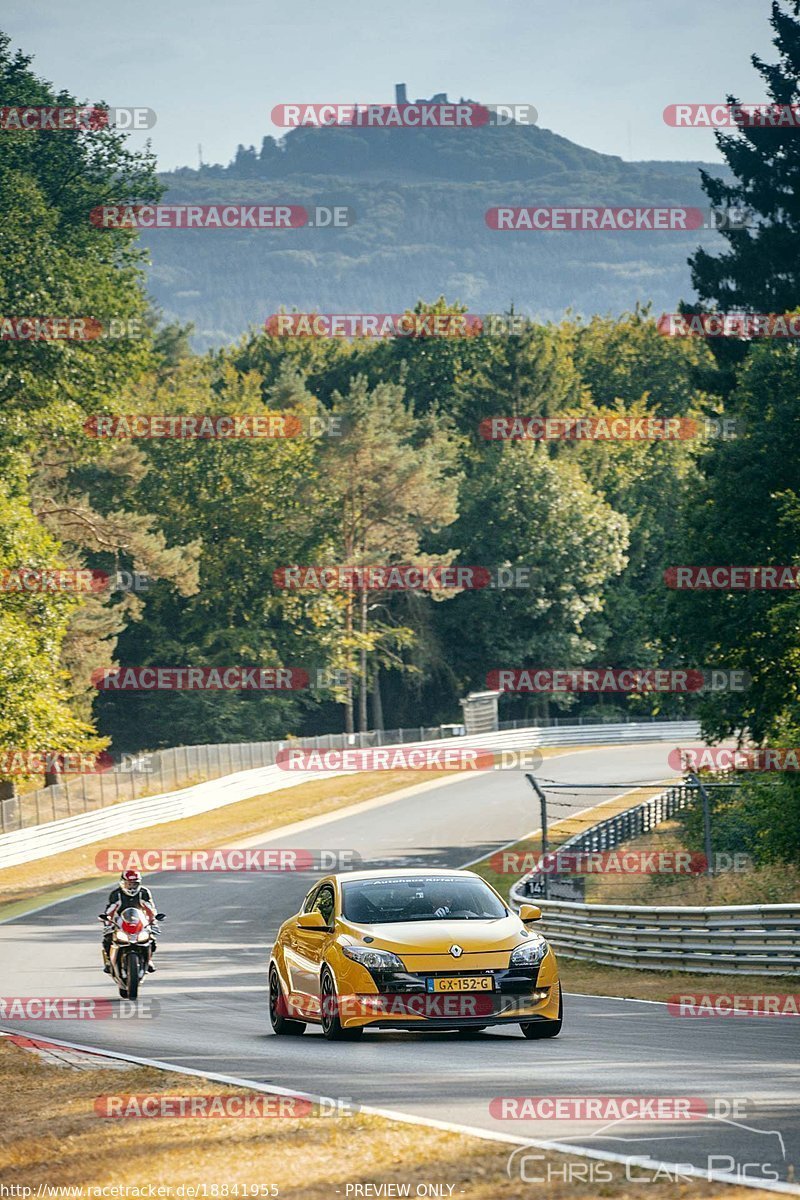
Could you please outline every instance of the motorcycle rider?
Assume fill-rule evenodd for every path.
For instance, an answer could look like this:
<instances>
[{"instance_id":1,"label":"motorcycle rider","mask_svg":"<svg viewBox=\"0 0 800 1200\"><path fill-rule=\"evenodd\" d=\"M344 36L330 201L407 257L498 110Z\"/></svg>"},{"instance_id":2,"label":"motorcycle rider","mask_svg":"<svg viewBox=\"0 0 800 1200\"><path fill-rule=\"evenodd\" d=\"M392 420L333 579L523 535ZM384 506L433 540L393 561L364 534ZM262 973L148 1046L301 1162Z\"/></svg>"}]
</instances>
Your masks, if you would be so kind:
<instances>
[{"instance_id":1,"label":"motorcycle rider","mask_svg":"<svg viewBox=\"0 0 800 1200\"><path fill-rule=\"evenodd\" d=\"M141 873L134 868L122 872L118 886L111 891L103 917L110 924L103 935L102 950L105 973L111 973L110 950L114 931L110 926L121 909L133 907L141 909L154 921L157 914L157 909L150 890L142 885ZM152 957L156 949L156 928L151 926L153 935L151 942L151 957L147 967L148 973L154 973L156 969L152 962Z\"/></svg>"}]
</instances>

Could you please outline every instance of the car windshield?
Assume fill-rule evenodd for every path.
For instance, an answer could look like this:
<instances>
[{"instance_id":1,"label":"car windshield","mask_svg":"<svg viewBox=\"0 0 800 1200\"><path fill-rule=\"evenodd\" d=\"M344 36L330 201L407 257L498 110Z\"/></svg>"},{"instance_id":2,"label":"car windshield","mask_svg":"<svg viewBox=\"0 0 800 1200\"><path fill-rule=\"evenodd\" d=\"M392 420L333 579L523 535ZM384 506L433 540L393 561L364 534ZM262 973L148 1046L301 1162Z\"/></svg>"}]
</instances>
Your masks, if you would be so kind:
<instances>
[{"instance_id":1,"label":"car windshield","mask_svg":"<svg viewBox=\"0 0 800 1200\"><path fill-rule=\"evenodd\" d=\"M342 885L343 914L346 919L361 924L375 924L417 921L456 920L485 920L505 917L509 911L483 880L476 878L429 875L431 876L373 878L348 882Z\"/></svg>"}]
</instances>

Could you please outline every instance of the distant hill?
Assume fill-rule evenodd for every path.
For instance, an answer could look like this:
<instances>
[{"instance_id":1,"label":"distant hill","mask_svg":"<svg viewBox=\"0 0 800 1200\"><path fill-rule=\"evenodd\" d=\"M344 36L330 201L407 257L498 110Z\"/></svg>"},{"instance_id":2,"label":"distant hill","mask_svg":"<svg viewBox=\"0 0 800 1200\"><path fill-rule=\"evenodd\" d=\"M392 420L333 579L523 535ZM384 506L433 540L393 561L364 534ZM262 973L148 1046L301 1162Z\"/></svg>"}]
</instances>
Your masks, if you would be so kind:
<instances>
[{"instance_id":1,"label":"distant hill","mask_svg":"<svg viewBox=\"0 0 800 1200\"><path fill-rule=\"evenodd\" d=\"M153 258L149 290L168 318L195 322L198 349L228 342L281 306L336 312L397 311L442 293L478 312L503 312L513 300L517 310L542 319L557 319L568 307L579 313L619 313L641 300L653 300L656 310L672 310L679 299L692 297L686 258L699 240L713 249L722 239L712 230L689 233L497 232L486 227L483 214L494 204L708 205L700 187L699 166L721 175L725 170L712 164L664 162L627 163L618 157L597 153L535 125L471 129L389 130L345 128L291 130L280 142L266 136L260 150L240 147L232 164L180 169L161 176L168 189L166 200L198 203L245 202L349 205L356 211L356 224L346 229L251 231L221 230L159 230L142 234Z\"/></svg>"}]
</instances>

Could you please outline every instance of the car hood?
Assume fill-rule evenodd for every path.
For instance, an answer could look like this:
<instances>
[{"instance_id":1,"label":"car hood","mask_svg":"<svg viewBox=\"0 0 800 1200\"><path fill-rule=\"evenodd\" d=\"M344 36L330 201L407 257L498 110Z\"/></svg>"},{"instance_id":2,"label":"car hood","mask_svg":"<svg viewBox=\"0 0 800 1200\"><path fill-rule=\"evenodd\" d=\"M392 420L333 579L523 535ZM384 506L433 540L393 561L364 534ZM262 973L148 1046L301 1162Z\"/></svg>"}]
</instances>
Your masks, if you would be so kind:
<instances>
[{"instance_id":1,"label":"car hood","mask_svg":"<svg viewBox=\"0 0 800 1200\"><path fill-rule=\"evenodd\" d=\"M342 930L361 945L365 936L374 938L373 947L399 953L434 954L447 953L452 945L457 944L466 953L511 950L533 934L526 930L517 916L510 916L489 920L438 920L364 925L342 922Z\"/></svg>"}]
</instances>

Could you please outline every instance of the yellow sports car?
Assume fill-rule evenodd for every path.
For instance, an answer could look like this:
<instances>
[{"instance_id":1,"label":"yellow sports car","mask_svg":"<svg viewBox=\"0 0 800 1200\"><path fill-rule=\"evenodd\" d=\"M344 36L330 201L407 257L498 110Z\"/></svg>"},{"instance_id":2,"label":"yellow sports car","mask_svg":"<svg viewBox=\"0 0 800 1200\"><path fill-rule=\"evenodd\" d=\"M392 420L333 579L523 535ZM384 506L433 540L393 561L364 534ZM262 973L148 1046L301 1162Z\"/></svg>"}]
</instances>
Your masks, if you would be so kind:
<instances>
[{"instance_id":1,"label":"yellow sports car","mask_svg":"<svg viewBox=\"0 0 800 1200\"><path fill-rule=\"evenodd\" d=\"M542 916L539 908L524 904L516 916L487 881L467 870L400 869L365 871L327 876L310 890L300 912L283 923L276 937L269 966L269 1008L275 1034L302 1034L308 1022L321 1025L324 1036L332 1040L357 1038L367 1026L399 1029L456 1030L465 1036L497 1024L518 1023L527 1039L554 1037L562 1030L562 997L555 955L544 938L528 927Z\"/></svg>"}]
</instances>

